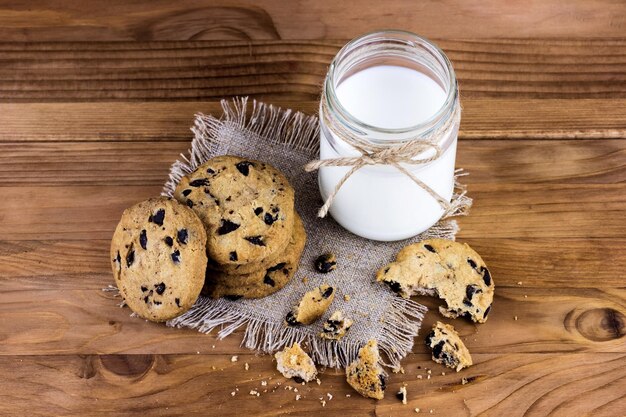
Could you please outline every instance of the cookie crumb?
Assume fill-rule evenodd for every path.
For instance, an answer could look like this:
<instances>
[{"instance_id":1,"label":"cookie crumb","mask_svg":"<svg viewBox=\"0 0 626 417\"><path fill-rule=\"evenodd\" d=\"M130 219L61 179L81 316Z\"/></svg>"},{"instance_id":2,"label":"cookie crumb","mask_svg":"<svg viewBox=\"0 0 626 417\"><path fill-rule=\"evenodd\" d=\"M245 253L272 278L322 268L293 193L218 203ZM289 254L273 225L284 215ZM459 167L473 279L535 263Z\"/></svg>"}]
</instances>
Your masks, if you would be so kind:
<instances>
[{"instance_id":1,"label":"cookie crumb","mask_svg":"<svg viewBox=\"0 0 626 417\"><path fill-rule=\"evenodd\" d=\"M416 408L414 409L415 413L419 413L420 411L420 409L418 408Z\"/></svg>"},{"instance_id":2,"label":"cookie crumb","mask_svg":"<svg viewBox=\"0 0 626 417\"><path fill-rule=\"evenodd\" d=\"M232 356L231 358L231 362L237 362L238 360L238 356Z\"/></svg>"},{"instance_id":3,"label":"cookie crumb","mask_svg":"<svg viewBox=\"0 0 626 417\"><path fill-rule=\"evenodd\" d=\"M267 386L267 381L261 381L261 385L263 386Z\"/></svg>"},{"instance_id":4,"label":"cookie crumb","mask_svg":"<svg viewBox=\"0 0 626 417\"><path fill-rule=\"evenodd\" d=\"M325 400L321 400L321 404L323 408L324 407L326 406L326 401Z\"/></svg>"},{"instance_id":5,"label":"cookie crumb","mask_svg":"<svg viewBox=\"0 0 626 417\"><path fill-rule=\"evenodd\" d=\"M333 394L327 393L327 396L329 401L332 400L333 396L331 395Z\"/></svg>"},{"instance_id":6,"label":"cookie crumb","mask_svg":"<svg viewBox=\"0 0 626 417\"><path fill-rule=\"evenodd\" d=\"M522 286L523 285L522 281L518 281L517 284L517 285Z\"/></svg>"},{"instance_id":7,"label":"cookie crumb","mask_svg":"<svg viewBox=\"0 0 626 417\"><path fill-rule=\"evenodd\" d=\"M249 364L246 362L244 365L244 368L247 372L249 369Z\"/></svg>"},{"instance_id":8,"label":"cookie crumb","mask_svg":"<svg viewBox=\"0 0 626 417\"><path fill-rule=\"evenodd\" d=\"M351 300L351 296L347 294L345 294L343 298L344 298L344 300L348 302L349 301Z\"/></svg>"},{"instance_id":9,"label":"cookie crumb","mask_svg":"<svg viewBox=\"0 0 626 417\"><path fill-rule=\"evenodd\" d=\"M318 378L316 378L316 383L319 385L321 385L321 380Z\"/></svg>"},{"instance_id":10,"label":"cookie crumb","mask_svg":"<svg viewBox=\"0 0 626 417\"><path fill-rule=\"evenodd\" d=\"M430 380L431 379L431 375L427 375L427 379Z\"/></svg>"},{"instance_id":11,"label":"cookie crumb","mask_svg":"<svg viewBox=\"0 0 626 417\"><path fill-rule=\"evenodd\" d=\"M212 349L216 348L215 347L215 345L212 345Z\"/></svg>"},{"instance_id":12,"label":"cookie crumb","mask_svg":"<svg viewBox=\"0 0 626 417\"><path fill-rule=\"evenodd\" d=\"M518 316L514 316L514 320L517 321L518 320Z\"/></svg>"},{"instance_id":13,"label":"cookie crumb","mask_svg":"<svg viewBox=\"0 0 626 417\"><path fill-rule=\"evenodd\" d=\"M402 386L399 391L396 395L396 396L400 401L401 399L402 404L406 405L407 403L407 393L406 386Z\"/></svg>"},{"instance_id":14,"label":"cookie crumb","mask_svg":"<svg viewBox=\"0 0 626 417\"><path fill-rule=\"evenodd\" d=\"M255 396L259 396L260 394L255 390L251 390L249 393L250 395Z\"/></svg>"},{"instance_id":15,"label":"cookie crumb","mask_svg":"<svg viewBox=\"0 0 626 417\"><path fill-rule=\"evenodd\" d=\"M462 385L468 384L467 383L469 382L468 379L464 377L464 379L463 377L461 381Z\"/></svg>"},{"instance_id":16,"label":"cookie crumb","mask_svg":"<svg viewBox=\"0 0 626 417\"><path fill-rule=\"evenodd\" d=\"M405 372L404 368L401 366L397 368L395 368L391 371L394 373L400 373L404 374Z\"/></svg>"},{"instance_id":17,"label":"cookie crumb","mask_svg":"<svg viewBox=\"0 0 626 417\"><path fill-rule=\"evenodd\" d=\"M441 375L444 376L447 374L444 372L442 372Z\"/></svg>"},{"instance_id":18,"label":"cookie crumb","mask_svg":"<svg viewBox=\"0 0 626 417\"><path fill-rule=\"evenodd\" d=\"M427 372L427 374L430 374L428 375L432 374L432 370L428 369Z\"/></svg>"},{"instance_id":19,"label":"cookie crumb","mask_svg":"<svg viewBox=\"0 0 626 417\"><path fill-rule=\"evenodd\" d=\"M350 394L346 394L346 398L350 398L352 396Z\"/></svg>"},{"instance_id":20,"label":"cookie crumb","mask_svg":"<svg viewBox=\"0 0 626 417\"><path fill-rule=\"evenodd\" d=\"M304 283L304 284L308 283L308 276L307 278L306 276L302 278L302 283Z\"/></svg>"},{"instance_id":21,"label":"cookie crumb","mask_svg":"<svg viewBox=\"0 0 626 417\"><path fill-rule=\"evenodd\" d=\"M236 393L234 390L232 393L231 391L231 396L235 396L236 394Z\"/></svg>"},{"instance_id":22,"label":"cookie crumb","mask_svg":"<svg viewBox=\"0 0 626 417\"><path fill-rule=\"evenodd\" d=\"M430 409L429 412L431 414L433 414L434 410L432 409Z\"/></svg>"},{"instance_id":23,"label":"cookie crumb","mask_svg":"<svg viewBox=\"0 0 626 417\"><path fill-rule=\"evenodd\" d=\"M421 375L417 375L417 379L421 380L422 378L423 380L423 376Z\"/></svg>"},{"instance_id":24,"label":"cookie crumb","mask_svg":"<svg viewBox=\"0 0 626 417\"><path fill-rule=\"evenodd\" d=\"M319 256L315 261L315 268L318 272L323 273L328 273L336 269L336 256L331 253L326 253Z\"/></svg>"},{"instance_id":25,"label":"cookie crumb","mask_svg":"<svg viewBox=\"0 0 626 417\"><path fill-rule=\"evenodd\" d=\"M296 401L299 401L301 399L301 395L299 394L297 394L295 398Z\"/></svg>"},{"instance_id":26,"label":"cookie crumb","mask_svg":"<svg viewBox=\"0 0 626 417\"><path fill-rule=\"evenodd\" d=\"M524 295L524 298L528 298L528 296L526 295Z\"/></svg>"}]
</instances>

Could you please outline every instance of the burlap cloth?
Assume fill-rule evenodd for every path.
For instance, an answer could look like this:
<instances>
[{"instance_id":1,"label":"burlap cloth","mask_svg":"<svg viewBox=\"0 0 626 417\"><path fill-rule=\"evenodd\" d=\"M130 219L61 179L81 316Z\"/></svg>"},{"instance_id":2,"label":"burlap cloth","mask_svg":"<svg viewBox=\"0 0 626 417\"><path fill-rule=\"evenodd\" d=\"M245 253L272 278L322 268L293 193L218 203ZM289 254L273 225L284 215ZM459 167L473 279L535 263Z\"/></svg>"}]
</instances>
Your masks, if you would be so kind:
<instances>
[{"instance_id":1,"label":"burlap cloth","mask_svg":"<svg viewBox=\"0 0 626 417\"><path fill-rule=\"evenodd\" d=\"M400 360L411 350L427 308L413 301L402 299L374 280L375 272L383 265L391 261L400 248L412 242L432 237L454 238L458 230L456 222L448 217L466 213L471 204L462 187L458 186L453 199L455 210L446 218L421 235L406 241L390 243L376 242L358 237L346 231L329 217L321 219L316 216L322 202L319 194L316 173L305 173L302 166L318 156L319 128L318 118L256 102L247 106L247 99L236 99L231 102L222 101L224 113L221 119L208 115L198 114L195 119L194 136L189 154L172 165L170 179L164 187L162 194L170 197L180 178L213 156L232 154L269 162L285 173L296 191L295 205L304 222L308 237L299 269L290 283L283 290L262 299L233 301L200 297L192 309L183 315L168 322L169 326L193 328L205 333L219 327L218 338L224 338L241 326L246 326L242 346L270 353L296 341L304 344L316 363L327 366L343 367L356 357L359 348L370 339L376 339L389 361L388 365L398 368ZM325 318L338 308L354 321L352 328L341 341L326 341L319 337L322 321L303 327L285 327L283 321L291 306L297 303L303 293L326 282L337 289L335 298ZM320 274L313 269L314 259L325 251L335 253L338 260L337 270L328 274Z\"/></svg>"}]
</instances>

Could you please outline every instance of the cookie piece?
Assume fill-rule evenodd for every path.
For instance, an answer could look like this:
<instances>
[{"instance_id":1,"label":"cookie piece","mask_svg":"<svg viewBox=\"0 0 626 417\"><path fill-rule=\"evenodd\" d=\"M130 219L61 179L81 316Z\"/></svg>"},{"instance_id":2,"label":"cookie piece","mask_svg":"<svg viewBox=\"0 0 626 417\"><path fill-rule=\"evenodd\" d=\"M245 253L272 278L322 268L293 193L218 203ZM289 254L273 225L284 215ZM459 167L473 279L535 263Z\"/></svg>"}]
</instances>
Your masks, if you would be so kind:
<instances>
[{"instance_id":1,"label":"cookie piece","mask_svg":"<svg viewBox=\"0 0 626 417\"><path fill-rule=\"evenodd\" d=\"M327 253L319 256L315 261L315 268L318 272L323 273L328 273L336 269L336 256L331 253Z\"/></svg>"},{"instance_id":2,"label":"cookie piece","mask_svg":"<svg viewBox=\"0 0 626 417\"><path fill-rule=\"evenodd\" d=\"M349 330L353 323L351 319L344 317L343 313L339 309L332 314L328 320L324 322L322 331L319 336L328 340L339 340L344 337L348 330Z\"/></svg>"},{"instance_id":3,"label":"cookie piece","mask_svg":"<svg viewBox=\"0 0 626 417\"><path fill-rule=\"evenodd\" d=\"M425 343L432 349L432 360L453 369L456 369L457 372L464 368L471 366L473 362L469 351L466 347L453 326L438 322L433 326L432 330L426 338Z\"/></svg>"},{"instance_id":4,"label":"cookie piece","mask_svg":"<svg viewBox=\"0 0 626 417\"><path fill-rule=\"evenodd\" d=\"M407 391L406 386L401 386L399 390L400 391L396 393L396 398L397 398L401 401L403 405L406 405L407 403Z\"/></svg>"},{"instance_id":5,"label":"cookie piece","mask_svg":"<svg viewBox=\"0 0 626 417\"><path fill-rule=\"evenodd\" d=\"M386 386L387 375L380 364L380 358L376 340L369 340L366 345L359 350L358 357L355 361L349 364L346 369L346 378L348 383L360 394L365 397L377 399L383 399Z\"/></svg>"},{"instance_id":6,"label":"cookie piece","mask_svg":"<svg viewBox=\"0 0 626 417\"><path fill-rule=\"evenodd\" d=\"M275 357L277 361L277 369L281 374L287 378L293 378L297 383L308 382L316 378L317 372L314 362L307 353L302 350L299 343L295 342L291 347L287 347L282 351L276 353Z\"/></svg>"},{"instance_id":7,"label":"cookie piece","mask_svg":"<svg viewBox=\"0 0 626 417\"><path fill-rule=\"evenodd\" d=\"M285 323L289 326L307 325L312 323L321 317L326 311L334 299L334 288L328 285L324 284L305 293L302 298L299 304L292 309L286 316Z\"/></svg>"},{"instance_id":8,"label":"cookie piece","mask_svg":"<svg viewBox=\"0 0 626 417\"><path fill-rule=\"evenodd\" d=\"M227 297L232 299L243 298L262 298L280 290L289 282L297 270L306 241L306 233L301 219L296 215L294 230L290 244L275 264L266 269L249 274L239 275L231 275L207 269L202 294L213 298Z\"/></svg>"},{"instance_id":9,"label":"cookie piece","mask_svg":"<svg viewBox=\"0 0 626 417\"><path fill-rule=\"evenodd\" d=\"M466 316L479 323L484 323L490 311L495 287L490 273L481 257L469 245L443 239L430 239L404 247L398 254L395 261L377 271L376 279L385 283L395 292L405 298L417 294L436 295L446 301L447 308L440 307L441 314L450 318Z\"/></svg>"},{"instance_id":10,"label":"cookie piece","mask_svg":"<svg viewBox=\"0 0 626 417\"><path fill-rule=\"evenodd\" d=\"M203 224L193 211L172 199L161 197L141 202L125 210L112 238L111 247L112 269L117 286L124 300L131 310L143 318L153 321L164 321L180 315L189 309L197 299L203 284L207 261L206 252L206 234Z\"/></svg>"},{"instance_id":11,"label":"cookie piece","mask_svg":"<svg viewBox=\"0 0 626 417\"><path fill-rule=\"evenodd\" d=\"M264 260L283 251L289 242L292 232L294 217L294 191L285 176L271 165L258 161L232 156L221 156L211 159L201 165L193 172L182 178L174 192L175 199L192 208L204 223L207 233L207 251L212 267L230 271L238 266L260 263Z\"/></svg>"}]
</instances>

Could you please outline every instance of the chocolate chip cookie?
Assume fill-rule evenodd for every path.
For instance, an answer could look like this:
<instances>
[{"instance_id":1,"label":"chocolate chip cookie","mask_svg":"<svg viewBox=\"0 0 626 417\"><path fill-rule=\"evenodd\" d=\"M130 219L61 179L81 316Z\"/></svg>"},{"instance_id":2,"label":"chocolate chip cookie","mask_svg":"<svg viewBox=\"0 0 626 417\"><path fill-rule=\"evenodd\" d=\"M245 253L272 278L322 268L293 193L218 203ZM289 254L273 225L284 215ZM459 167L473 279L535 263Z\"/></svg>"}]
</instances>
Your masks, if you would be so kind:
<instances>
[{"instance_id":1,"label":"chocolate chip cookie","mask_svg":"<svg viewBox=\"0 0 626 417\"><path fill-rule=\"evenodd\" d=\"M359 350L357 359L346 367L346 380L361 396L377 399L383 399L386 386L387 375L380 364L380 358L376 340L371 340Z\"/></svg>"},{"instance_id":2,"label":"chocolate chip cookie","mask_svg":"<svg viewBox=\"0 0 626 417\"><path fill-rule=\"evenodd\" d=\"M204 223L207 233L207 252L212 268L231 272L238 266L253 264L257 268L266 259L284 251L292 235L294 216L294 191L285 176L271 165L258 161L232 156L220 156L209 160L181 179L173 194L175 198L192 209Z\"/></svg>"},{"instance_id":3,"label":"chocolate chip cookie","mask_svg":"<svg viewBox=\"0 0 626 417\"><path fill-rule=\"evenodd\" d=\"M398 254L395 261L380 269L377 274L376 279L385 283L395 292L406 298L416 294L436 295L446 301L447 308L440 307L441 314L450 318L466 316L479 323L484 323L490 311L495 287L490 273L481 257L469 245L443 239L429 239L403 248Z\"/></svg>"},{"instance_id":4,"label":"chocolate chip cookie","mask_svg":"<svg viewBox=\"0 0 626 417\"><path fill-rule=\"evenodd\" d=\"M296 214L294 229L290 243L274 264L265 269L248 274L238 275L224 273L207 269L205 283L202 294L214 298L224 297L235 298L260 298L271 294L283 288L290 280L298 269L300 259L306 243L306 233L300 217Z\"/></svg>"},{"instance_id":5,"label":"chocolate chip cookie","mask_svg":"<svg viewBox=\"0 0 626 417\"><path fill-rule=\"evenodd\" d=\"M456 331L453 326L442 323L438 321L433 327L431 331L425 340L426 345L430 347L432 351L432 357L433 361L444 365L457 371L470 366L473 364L470 353Z\"/></svg>"},{"instance_id":6,"label":"chocolate chip cookie","mask_svg":"<svg viewBox=\"0 0 626 417\"><path fill-rule=\"evenodd\" d=\"M291 347L287 347L282 351L276 353L275 356L277 363L277 369L281 374L287 378L292 378L297 382L308 382L316 378L317 374L317 370L313 361L307 353L301 348L299 343L295 342Z\"/></svg>"},{"instance_id":7,"label":"chocolate chip cookie","mask_svg":"<svg viewBox=\"0 0 626 417\"><path fill-rule=\"evenodd\" d=\"M111 261L114 277L119 290L127 305L140 316L151 321L164 321L177 316L188 310L195 302L202 287L207 262L206 253L206 234L203 224L193 211L172 199L162 197L143 201L125 210L115 231L111 244Z\"/></svg>"}]
</instances>

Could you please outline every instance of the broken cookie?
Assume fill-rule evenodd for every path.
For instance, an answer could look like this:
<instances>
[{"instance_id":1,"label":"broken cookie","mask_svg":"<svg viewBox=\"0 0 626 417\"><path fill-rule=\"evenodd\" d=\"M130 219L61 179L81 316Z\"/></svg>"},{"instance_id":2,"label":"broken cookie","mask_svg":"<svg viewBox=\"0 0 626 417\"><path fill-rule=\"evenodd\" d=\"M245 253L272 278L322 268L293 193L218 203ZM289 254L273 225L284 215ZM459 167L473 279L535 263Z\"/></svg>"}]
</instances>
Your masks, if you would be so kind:
<instances>
[{"instance_id":1,"label":"broken cookie","mask_svg":"<svg viewBox=\"0 0 626 417\"><path fill-rule=\"evenodd\" d=\"M353 324L352 320L344 317L341 311L338 310L333 313L329 319L324 322L322 331L319 336L328 340L339 340L343 337Z\"/></svg>"},{"instance_id":2,"label":"broken cookie","mask_svg":"<svg viewBox=\"0 0 626 417\"><path fill-rule=\"evenodd\" d=\"M334 288L325 284L319 287L305 293L299 304L292 309L287 315L285 320L286 324L290 326L307 325L312 323L321 317L326 311L334 299Z\"/></svg>"},{"instance_id":3,"label":"broken cookie","mask_svg":"<svg viewBox=\"0 0 626 417\"><path fill-rule=\"evenodd\" d=\"M359 350L357 359L346 367L346 378L348 383L360 394L365 397L377 399L383 399L386 386L386 381L387 375L380 364L380 358L376 340L371 340Z\"/></svg>"},{"instance_id":4,"label":"broken cookie","mask_svg":"<svg viewBox=\"0 0 626 417\"><path fill-rule=\"evenodd\" d=\"M490 311L494 293L494 283L490 273L480 255L467 245L444 239L430 239L404 247L398 254L395 261L380 269L376 276L377 280L385 283L395 292L405 298L418 294L436 295L445 300L448 308L440 307L440 311L445 317L454 318L461 316L466 316L479 323L484 323Z\"/></svg>"},{"instance_id":5,"label":"broken cookie","mask_svg":"<svg viewBox=\"0 0 626 417\"><path fill-rule=\"evenodd\" d=\"M303 351L298 342L296 342L291 347L287 347L282 351L276 353L275 357L277 361L277 369L281 374L287 378L292 378L297 382L310 381L316 378L317 372L314 362L307 353Z\"/></svg>"},{"instance_id":6,"label":"broken cookie","mask_svg":"<svg viewBox=\"0 0 626 417\"><path fill-rule=\"evenodd\" d=\"M473 362L470 353L454 328L450 325L444 324L438 321L433 327L432 331L430 332L425 341L426 345L430 347L432 351L432 359L436 362L456 370L457 372L464 368L471 366Z\"/></svg>"}]
</instances>

